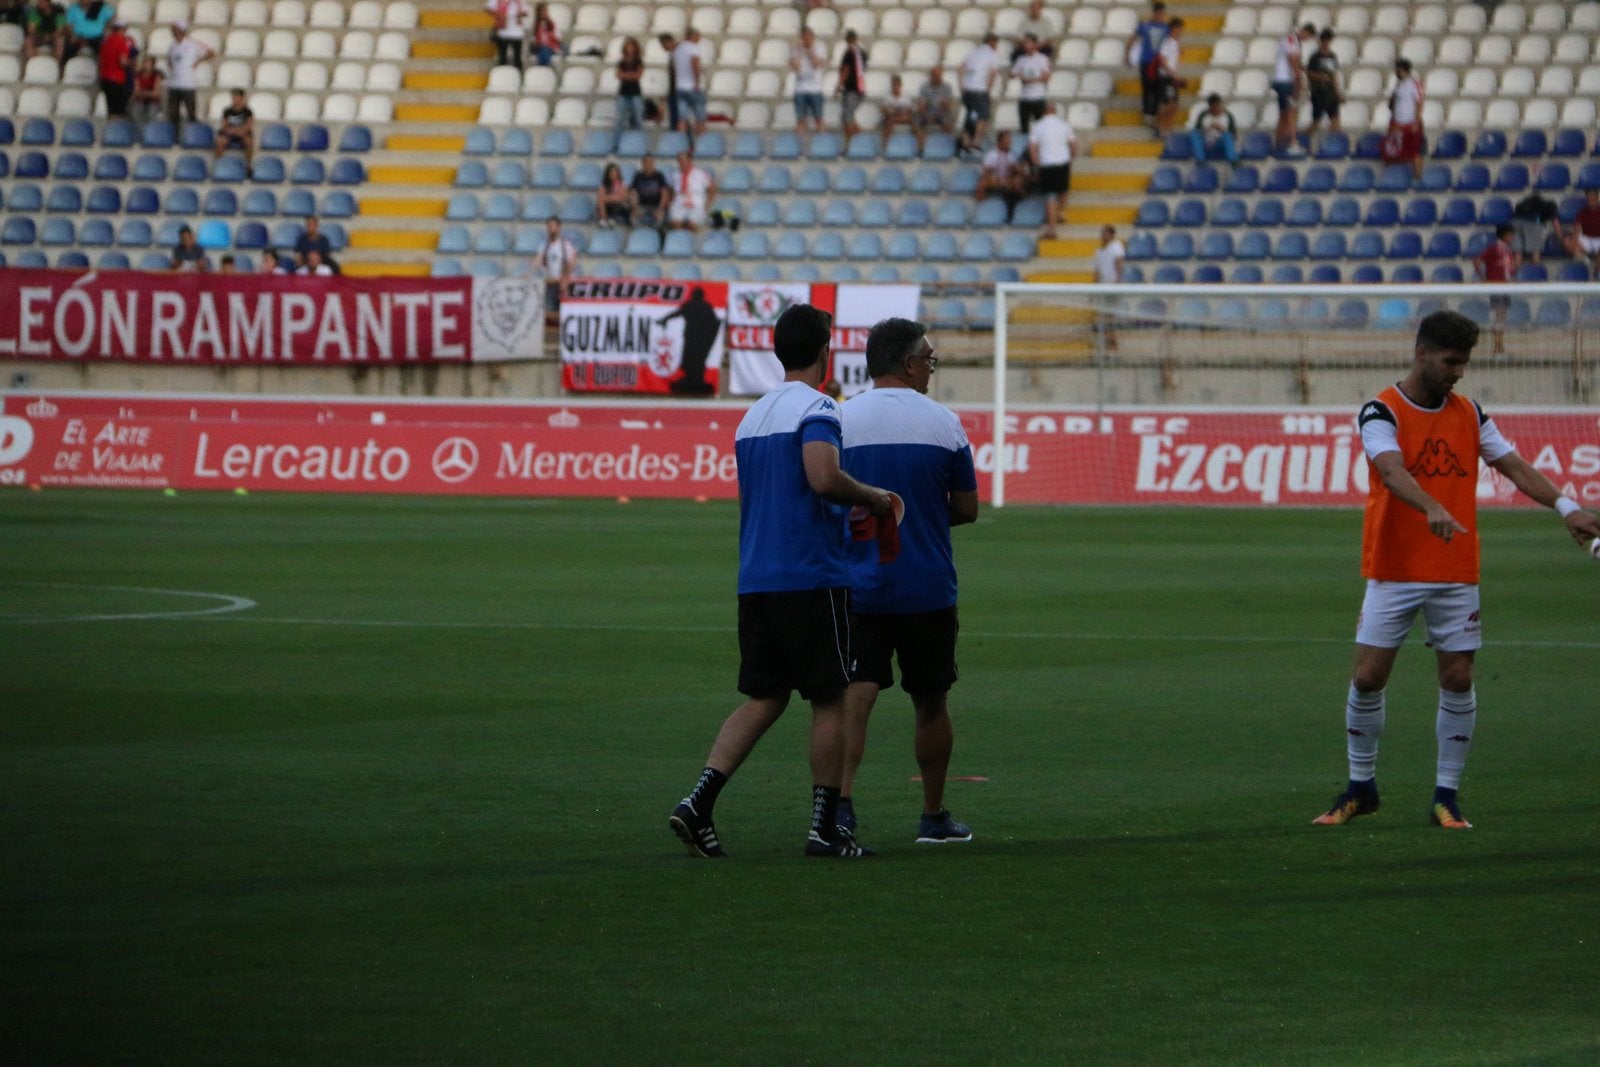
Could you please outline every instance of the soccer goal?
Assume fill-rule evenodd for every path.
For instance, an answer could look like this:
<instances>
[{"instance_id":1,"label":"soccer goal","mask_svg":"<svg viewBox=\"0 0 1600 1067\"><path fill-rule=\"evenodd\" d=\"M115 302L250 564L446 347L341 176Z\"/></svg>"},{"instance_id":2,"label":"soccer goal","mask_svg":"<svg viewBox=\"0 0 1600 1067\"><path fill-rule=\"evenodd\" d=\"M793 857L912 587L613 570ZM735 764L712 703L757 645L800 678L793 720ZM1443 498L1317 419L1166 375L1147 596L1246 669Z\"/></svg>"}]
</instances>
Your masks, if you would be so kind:
<instances>
[{"instance_id":1,"label":"soccer goal","mask_svg":"<svg viewBox=\"0 0 1600 1067\"><path fill-rule=\"evenodd\" d=\"M1135 490L1170 485L1195 453L1151 455L1150 427L1207 425L1228 458L1237 450L1259 458L1249 481L1267 481L1263 463L1281 465L1279 489L1238 493L1238 502L1279 503L1289 495L1286 479L1296 461L1303 486L1345 478L1344 495L1308 492L1303 503L1348 503L1356 490L1365 493L1365 464L1349 454L1358 405L1403 376L1411 361L1418 321L1436 309L1453 309L1476 321L1483 330L1461 390L1498 417L1504 411L1558 422L1562 439L1576 436L1554 478L1600 460L1600 290L1595 284L1447 285L1185 285L1179 286L1000 283L996 289L991 501L997 507L1009 502L1182 503L1232 502L1188 487L1204 483L1204 469L1177 479L1178 489L1159 499ZM1268 431L1275 426L1292 437L1327 435L1330 450L1320 466L1285 443L1280 457ZM1246 472L1212 456L1222 486L1243 485Z\"/></svg>"}]
</instances>

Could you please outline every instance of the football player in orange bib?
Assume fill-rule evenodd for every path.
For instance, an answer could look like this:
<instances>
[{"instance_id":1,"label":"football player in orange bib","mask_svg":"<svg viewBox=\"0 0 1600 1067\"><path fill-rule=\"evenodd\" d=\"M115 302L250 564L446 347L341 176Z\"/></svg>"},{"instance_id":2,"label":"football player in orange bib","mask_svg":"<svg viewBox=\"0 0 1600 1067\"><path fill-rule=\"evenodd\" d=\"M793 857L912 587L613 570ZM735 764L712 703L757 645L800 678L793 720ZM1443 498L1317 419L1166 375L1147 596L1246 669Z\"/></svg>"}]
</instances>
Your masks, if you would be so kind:
<instances>
[{"instance_id":1,"label":"football player in orange bib","mask_svg":"<svg viewBox=\"0 0 1600 1067\"><path fill-rule=\"evenodd\" d=\"M1413 364L1406 378L1364 405L1357 419L1371 474L1363 528L1362 572L1368 583L1356 634L1356 655L1346 709L1349 786L1314 824L1339 825L1380 808L1375 778L1376 755L1385 720L1385 687L1399 651L1420 609L1436 656L1439 686L1437 778L1431 813L1432 823L1448 829L1470 829L1459 808L1457 791L1475 726L1474 655L1481 645L1476 495L1480 458L1506 477L1526 496L1557 511L1579 545L1600 534L1600 519L1585 511L1521 457L1477 404L1453 390L1466 371L1480 331L1475 322L1453 311L1438 311L1425 317L1418 328Z\"/></svg>"}]
</instances>

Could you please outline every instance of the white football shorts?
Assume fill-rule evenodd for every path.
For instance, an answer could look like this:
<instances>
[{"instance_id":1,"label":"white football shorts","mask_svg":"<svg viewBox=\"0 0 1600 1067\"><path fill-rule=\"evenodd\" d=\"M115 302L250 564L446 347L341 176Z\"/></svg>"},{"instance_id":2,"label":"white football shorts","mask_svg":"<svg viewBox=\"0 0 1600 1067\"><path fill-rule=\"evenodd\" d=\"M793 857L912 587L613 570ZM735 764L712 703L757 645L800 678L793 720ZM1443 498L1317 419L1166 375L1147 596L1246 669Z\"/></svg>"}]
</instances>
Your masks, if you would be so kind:
<instances>
[{"instance_id":1,"label":"white football shorts","mask_svg":"<svg viewBox=\"0 0 1600 1067\"><path fill-rule=\"evenodd\" d=\"M1420 608L1427 628L1427 644L1438 651L1459 652L1475 651L1482 647L1479 588L1476 584L1398 582L1369 580L1358 622L1356 642L1380 648L1398 648L1403 644Z\"/></svg>"}]
</instances>

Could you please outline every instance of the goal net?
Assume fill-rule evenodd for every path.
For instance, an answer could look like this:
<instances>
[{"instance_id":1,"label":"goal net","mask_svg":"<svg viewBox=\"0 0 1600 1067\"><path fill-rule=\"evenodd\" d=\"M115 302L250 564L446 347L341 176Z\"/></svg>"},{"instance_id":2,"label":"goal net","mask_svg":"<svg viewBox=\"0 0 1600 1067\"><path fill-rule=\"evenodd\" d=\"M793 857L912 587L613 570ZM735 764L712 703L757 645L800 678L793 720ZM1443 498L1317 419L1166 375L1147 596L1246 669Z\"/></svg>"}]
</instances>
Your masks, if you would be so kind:
<instances>
[{"instance_id":1,"label":"goal net","mask_svg":"<svg viewBox=\"0 0 1600 1067\"><path fill-rule=\"evenodd\" d=\"M1600 286L1576 284L1498 285L1187 285L1179 287L1005 283L996 286L991 498L996 507L1011 503L1334 505L1360 503L1368 476L1353 418L1361 403L1404 376L1413 356L1417 323L1433 310L1454 309L1479 323L1482 332L1461 389L1492 415L1525 456L1591 508L1600 502ZM1479 478L1481 501L1514 504L1515 493L1486 467Z\"/></svg>"}]
</instances>

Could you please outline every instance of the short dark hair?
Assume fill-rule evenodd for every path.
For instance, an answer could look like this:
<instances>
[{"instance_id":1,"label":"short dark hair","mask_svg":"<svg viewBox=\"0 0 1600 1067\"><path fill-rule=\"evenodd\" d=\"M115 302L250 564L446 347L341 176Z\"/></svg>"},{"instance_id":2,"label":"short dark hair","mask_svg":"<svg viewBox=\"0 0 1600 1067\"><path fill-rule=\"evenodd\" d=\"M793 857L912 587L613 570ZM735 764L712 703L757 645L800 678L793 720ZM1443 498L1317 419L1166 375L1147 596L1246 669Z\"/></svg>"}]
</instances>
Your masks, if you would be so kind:
<instances>
[{"instance_id":1,"label":"short dark hair","mask_svg":"<svg viewBox=\"0 0 1600 1067\"><path fill-rule=\"evenodd\" d=\"M1497 236L1504 237L1515 233L1515 227L1509 223L1502 223L1497 226L1495 231Z\"/></svg>"},{"instance_id":2,"label":"short dark hair","mask_svg":"<svg viewBox=\"0 0 1600 1067\"><path fill-rule=\"evenodd\" d=\"M774 352L786 371L802 370L817 362L818 353L831 339L832 315L809 304L797 303L786 309L779 317L774 328Z\"/></svg>"},{"instance_id":3,"label":"short dark hair","mask_svg":"<svg viewBox=\"0 0 1600 1067\"><path fill-rule=\"evenodd\" d=\"M1335 36L1335 31L1330 27L1322 30L1319 36L1320 40L1325 41L1332 40Z\"/></svg>"},{"instance_id":4,"label":"short dark hair","mask_svg":"<svg viewBox=\"0 0 1600 1067\"><path fill-rule=\"evenodd\" d=\"M1396 69L1409 73L1413 69L1412 64L1408 59L1402 57L1396 60L1395 65Z\"/></svg>"},{"instance_id":5,"label":"short dark hair","mask_svg":"<svg viewBox=\"0 0 1600 1067\"><path fill-rule=\"evenodd\" d=\"M1420 322L1415 343L1437 350L1447 350L1469 352L1477 343L1480 331L1478 324L1455 310L1439 310L1428 315Z\"/></svg>"},{"instance_id":6,"label":"short dark hair","mask_svg":"<svg viewBox=\"0 0 1600 1067\"><path fill-rule=\"evenodd\" d=\"M875 378L894 372L915 350L927 333L926 324L899 317L892 317L880 321L871 328L866 345L866 362L868 375Z\"/></svg>"},{"instance_id":7,"label":"short dark hair","mask_svg":"<svg viewBox=\"0 0 1600 1067\"><path fill-rule=\"evenodd\" d=\"M1213 104L1222 103L1224 98L1218 93L1213 92L1208 96L1207 101L1208 105Z\"/></svg>"},{"instance_id":8,"label":"short dark hair","mask_svg":"<svg viewBox=\"0 0 1600 1067\"><path fill-rule=\"evenodd\" d=\"M1181 17L1172 19L1169 24L1169 30L1174 29L1184 29L1185 23Z\"/></svg>"}]
</instances>

